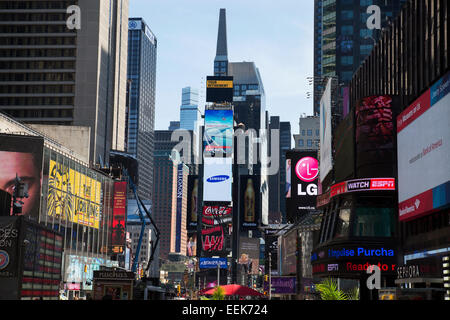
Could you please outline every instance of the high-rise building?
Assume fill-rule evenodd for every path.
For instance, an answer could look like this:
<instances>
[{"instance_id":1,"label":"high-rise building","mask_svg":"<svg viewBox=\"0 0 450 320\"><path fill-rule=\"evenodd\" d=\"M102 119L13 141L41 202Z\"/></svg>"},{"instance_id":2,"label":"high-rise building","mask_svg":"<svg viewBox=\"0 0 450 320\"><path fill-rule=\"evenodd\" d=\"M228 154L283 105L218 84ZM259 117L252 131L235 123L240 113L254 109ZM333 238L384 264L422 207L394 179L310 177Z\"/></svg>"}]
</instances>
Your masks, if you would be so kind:
<instances>
[{"instance_id":1,"label":"high-rise building","mask_svg":"<svg viewBox=\"0 0 450 320\"><path fill-rule=\"evenodd\" d=\"M286 180L286 151L291 149L291 141L292 139L290 122L281 122L279 116L270 116L269 130L279 130L279 140L273 141L271 136L269 136L269 150L272 150L272 144L278 145L279 151L279 171L275 174L268 176L269 186L269 224L280 223L285 220L286 214L285 196Z\"/></svg>"},{"instance_id":2,"label":"high-rise building","mask_svg":"<svg viewBox=\"0 0 450 320\"><path fill-rule=\"evenodd\" d=\"M84 0L46 1L14 0L16 1L0 1L0 57L0 110L18 120L31 124L37 124L45 126L82 126L90 128L90 163L108 162L110 149L124 151L125 128L127 41L129 0L99 1ZM80 9L67 14L67 9L74 4Z\"/></svg>"},{"instance_id":3,"label":"high-rise building","mask_svg":"<svg viewBox=\"0 0 450 320\"><path fill-rule=\"evenodd\" d=\"M198 106L199 100L199 94L198 90L190 87L186 87L182 89L182 103L180 107L180 129L194 131L196 128L198 122L201 118L201 113Z\"/></svg>"},{"instance_id":4,"label":"high-rise building","mask_svg":"<svg viewBox=\"0 0 450 320\"><path fill-rule=\"evenodd\" d=\"M398 13L405 0L384 0L362 1L358 0L330 1L316 0L315 4L314 57L314 76L315 80L314 87L314 114L318 114L320 110L320 99L325 86L321 78L326 77L336 77L341 88L348 86L353 74L371 52L379 38L382 30Z\"/></svg>"},{"instance_id":5,"label":"high-rise building","mask_svg":"<svg viewBox=\"0 0 450 320\"><path fill-rule=\"evenodd\" d=\"M185 254L187 241L186 221L187 199L187 178L188 172L187 167L183 164L181 184L182 182L182 199L180 204L177 203L177 195L179 190L177 190L179 167L170 159L172 150L178 142L171 142L172 131L166 130L155 130L154 166L154 177L152 203L152 213L156 224L161 233L160 242L160 258L166 260L170 252L177 252ZM181 210L177 210L177 205L179 209L181 204Z\"/></svg>"},{"instance_id":6,"label":"high-rise building","mask_svg":"<svg viewBox=\"0 0 450 320\"><path fill-rule=\"evenodd\" d=\"M228 56L227 43L226 20L226 9L220 9L219 20L218 36L217 40L216 55L214 61L214 76L228 76Z\"/></svg>"},{"instance_id":7,"label":"high-rise building","mask_svg":"<svg viewBox=\"0 0 450 320\"><path fill-rule=\"evenodd\" d=\"M157 42L156 38L145 21L141 18L129 18L128 51L128 86L127 131L127 152L133 155L137 158L139 165L139 182L137 188L139 196L143 199L151 199L152 186L153 180L153 139L155 123L155 99L156 77Z\"/></svg>"},{"instance_id":8,"label":"high-rise building","mask_svg":"<svg viewBox=\"0 0 450 320\"><path fill-rule=\"evenodd\" d=\"M320 134L320 120L318 116L307 116L305 117L300 117L299 122L299 134L294 135L295 149L300 150L319 150Z\"/></svg>"},{"instance_id":9,"label":"high-rise building","mask_svg":"<svg viewBox=\"0 0 450 320\"><path fill-rule=\"evenodd\" d=\"M180 129L180 121L170 121L170 124L168 128L169 131L176 131L174 130Z\"/></svg>"}]
</instances>

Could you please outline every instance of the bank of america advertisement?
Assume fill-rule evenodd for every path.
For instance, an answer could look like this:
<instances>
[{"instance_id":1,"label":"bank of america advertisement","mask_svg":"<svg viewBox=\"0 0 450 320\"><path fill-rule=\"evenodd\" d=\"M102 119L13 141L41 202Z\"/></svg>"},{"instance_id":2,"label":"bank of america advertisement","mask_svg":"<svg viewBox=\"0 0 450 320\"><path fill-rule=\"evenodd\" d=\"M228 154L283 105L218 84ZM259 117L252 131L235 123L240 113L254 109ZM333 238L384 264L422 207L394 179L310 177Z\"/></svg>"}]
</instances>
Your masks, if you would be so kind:
<instances>
[{"instance_id":1,"label":"bank of america advertisement","mask_svg":"<svg viewBox=\"0 0 450 320\"><path fill-rule=\"evenodd\" d=\"M328 82L320 103L320 173L319 175L321 183L332 169L332 139L331 116L331 78Z\"/></svg>"},{"instance_id":2,"label":"bank of america advertisement","mask_svg":"<svg viewBox=\"0 0 450 320\"><path fill-rule=\"evenodd\" d=\"M204 158L203 190L203 202L232 202L232 158Z\"/></svg>"},{"instance_id":3,"label":"bank of america advertisement","mask_svg":"<svg viewBox=\"0 0 450 320\"><path fill-rule=\"evenodd\" d=\"M205 110L205 118L204 141L204 154L206 158L217 154L224 154L230 157L233 151L233 110Z\"/></svg>"},{"instance_id":4,"label":"bank of america advertisement","mask_svg":"<svg viewBox=\"0 0 450 320\"><path fill-rule=\"evenodd\" d=\"M446 206L450 204L450 102L450 73L448 73L436 83L397 118L398 148L398 163L399 217L400 221L409 220Z\"/></svg>"}]
</instances>

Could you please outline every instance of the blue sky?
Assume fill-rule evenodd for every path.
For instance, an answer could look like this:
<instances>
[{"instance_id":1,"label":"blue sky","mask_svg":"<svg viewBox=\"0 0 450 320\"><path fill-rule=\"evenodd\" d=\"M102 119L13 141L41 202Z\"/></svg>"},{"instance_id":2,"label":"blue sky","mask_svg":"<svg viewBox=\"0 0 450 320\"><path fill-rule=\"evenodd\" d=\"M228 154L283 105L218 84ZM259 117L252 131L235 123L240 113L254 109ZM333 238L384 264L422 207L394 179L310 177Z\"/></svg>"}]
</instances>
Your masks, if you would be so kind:
<instances>
[{"instance_id":1,"label":"blue sky","mask_svg":"<svg viewBox=\"0 0 450 320\"><path fill-rule=\"evenodd\" d=\"M219 14L219 8L225 8L227 17L228 56L230 62L253 61L260 70L266 93L266 106L270 116L280 116L282 121L290 121L292 133L298 133L298 119L301 114L312 115L312 100L306 98L306 92L313 91L306 78L313 75L313 0L153 0L130 0L130 17L142 17L148 24L158 40L156 92L156 113L155 130L166 130L170 121L179 120L179 108L181 104L181 91L183 87L190 86L198 88L204 101L206 76L213 75L213 62L215 55Z\"/></svg>"}]
</instances>

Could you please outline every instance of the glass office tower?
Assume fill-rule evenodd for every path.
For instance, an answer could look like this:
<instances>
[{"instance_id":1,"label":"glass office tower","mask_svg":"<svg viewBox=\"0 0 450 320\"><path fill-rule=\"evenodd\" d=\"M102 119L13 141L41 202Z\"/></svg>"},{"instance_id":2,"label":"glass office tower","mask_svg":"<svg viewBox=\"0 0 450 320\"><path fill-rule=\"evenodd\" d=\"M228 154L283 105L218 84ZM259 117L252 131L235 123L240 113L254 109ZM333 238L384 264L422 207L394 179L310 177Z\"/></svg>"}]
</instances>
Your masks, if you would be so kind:
<instances>
[{"instance_id":1,"label":"glass office tower","mask_svg":"<svg viewBox=\"0 0 450 320\"><path fill-rule=\"evenodd\" d=\"M157 51L157 40L148 26L142 18L129 18L128 69L128 87L127 130L126 142L127 152L133 155L138 159L139 167L139 178L138 193L141 198L149 201L151 197L153 178L153 157L155 110L156 61Z\"/></svg>"}]
</instances>

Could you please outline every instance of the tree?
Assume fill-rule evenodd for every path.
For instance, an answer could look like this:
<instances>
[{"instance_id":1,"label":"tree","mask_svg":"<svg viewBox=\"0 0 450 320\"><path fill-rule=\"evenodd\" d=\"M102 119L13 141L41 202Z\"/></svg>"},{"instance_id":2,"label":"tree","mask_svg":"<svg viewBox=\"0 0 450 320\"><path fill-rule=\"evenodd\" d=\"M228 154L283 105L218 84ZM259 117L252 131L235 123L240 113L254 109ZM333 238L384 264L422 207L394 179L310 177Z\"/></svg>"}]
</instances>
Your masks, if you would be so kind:
<instances>
[{"instance_id":1,"label":"tree","mask_svg":"<svg viewBox=\"0 0 450 320\"><path fill-rule=\"evenodd\" d=\"M347 296L343 291L338 289L337 286L337 281L331 278L326 278L328 279L325 279L319 284L315 287L319 290L321 297L322 300L348 300Z\"/></svg>"},{"instance_id":2,"label":"tree","mask_svg":"<svg viewBox=\"0 0 450 320\"><path fill-rule=\"evenodd\" d=\"M211 300L225 300L225 292L223 288L219 286L218 286L214 292L212 296Z\"/></svg>"}]
</instances>

